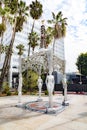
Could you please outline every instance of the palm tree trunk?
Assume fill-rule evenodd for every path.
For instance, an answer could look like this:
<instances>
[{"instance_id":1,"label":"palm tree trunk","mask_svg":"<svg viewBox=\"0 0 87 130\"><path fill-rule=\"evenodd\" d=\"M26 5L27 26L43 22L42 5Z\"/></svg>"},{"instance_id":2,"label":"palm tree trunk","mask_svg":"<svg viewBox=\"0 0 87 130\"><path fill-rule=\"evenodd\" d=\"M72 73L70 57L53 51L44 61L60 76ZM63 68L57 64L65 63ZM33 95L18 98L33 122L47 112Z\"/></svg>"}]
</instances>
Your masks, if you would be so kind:
<instances>
[{"instance_id":1,"label":"palm tree trunk","mask_svg":"<svg viewBox=\"0 0 87 130\"><path fill-rule=\"evenodd\" d=\"M3 43L3 37L4 33L3 30L1 34L1 38L0 49L0 62L1 60L1 56L2 46L1 46ZM5 19L3 15L2 18L2 23L5 24Z\"/></svg>"},{"instance_id":2,"label":"palm tree trunk","mask_svg":"<svg viewBox=\"0 0 87 130\"><path fill-rule=\"evenodd\" d=\"M31 45L29 45L28 51L27 64L28 64L28 63L30 52ZM31 31L31 35L32 34L34 27L35 23L35 19L34 19ZM27 66L27 82L28 80L28 65Z\"/></svg>"},{"instance_id":3,"label":"palm tree trunk","mask_svg":"<svg viewBox=\"0 0 87 130\"><path fill-rule=\"evenodd\" d=\"M16 31L16 25L17 19L15 17L15 21L13 31L12 37L8 50L6 55L5 58L2 70L0 78L0 91L1 91L4 79L9 70L11 58L13 45L15 38L15 33L16 35L15 29Z\"/></svg>"},{"instance_id":4,"label":"palm tree trunk","mask_svg":"<svg viewBox=\"0 0 87 130\"><path fill-rule=\"evenodd\" d=\"M21 63L21 55L19 55L19 80L18 93L19 101L17 102L21 103L22 90L22 76Z\"/></svg>"},{"instance_id":5,"label":"palm tree trunk","mask_svg":"<svg viewBox=\"0 0 87 130\"><path fill-rule=\"evenodd\" d=\"M30 52L30 48L31 46L29 44L28 53L28 57L29 59Z\"/></svg>"},{"instance_id":6,"label":"palm tree trunk","mask_svg":"<svg viewBox=\"0 0 87 130\"><path fill-rule=\"evenodd\" d=\"M2 32L1 37L0 48L0 60L1 62L1 58L2 48L3 37L3 34Z\"/></svg>"},{"instance_id":7,"label":"palm tree trunk","mask_svg":"<svg viewBox=\"0 0 87 130\"><path fill-rule=\"evenodd\" d=\"M35 23L35 19L34 19L31 31L31 35L32 34L34 27ZM28 54L28 58L29 60L30 50L31 44L30 46L29 44Z\"/></svg>"},{"instance_id":8,"label":"palm tree trunk","mask_svg":"<svg viewBox=\"0 0 87 130\"><path fill-rule=\"evenodd\" d=\"M34 27L35 23L35 19L34 19L31 31L32 34Z\"/></svg>"}]
</instances>

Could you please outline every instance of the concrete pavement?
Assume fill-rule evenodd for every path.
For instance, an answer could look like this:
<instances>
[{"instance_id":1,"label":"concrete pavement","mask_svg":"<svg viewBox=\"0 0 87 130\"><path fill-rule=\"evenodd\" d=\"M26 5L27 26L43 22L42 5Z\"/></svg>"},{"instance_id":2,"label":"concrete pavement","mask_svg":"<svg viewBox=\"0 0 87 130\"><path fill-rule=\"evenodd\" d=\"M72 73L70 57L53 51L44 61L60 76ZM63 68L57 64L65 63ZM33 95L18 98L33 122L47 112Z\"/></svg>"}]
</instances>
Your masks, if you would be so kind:
<instances>
[{"instance_id":1,"label":"concrete pavement","mask_svg":"<svg viewBox=\"0 0 87 130\"><path fill-rule=\"evenodd\" d=\"M15 107L16 104L18 104L18 97L16 96L14 96L0 97L0 130L87 130L87 95L71 95L69 94L68 96L69 106L62 112L56 115L45 114L38 112L36 112L25 109ZM22 103L23 103L36 100L39 97L37 96L22 96ZM58 101L60 104L63 100L63 96L60 94L56 94L55 96L54 94L53 100ZM48 99L48 97L46 96L42 98L44 99L42 100L47 101Z\"/></svg>"}]
</instances>

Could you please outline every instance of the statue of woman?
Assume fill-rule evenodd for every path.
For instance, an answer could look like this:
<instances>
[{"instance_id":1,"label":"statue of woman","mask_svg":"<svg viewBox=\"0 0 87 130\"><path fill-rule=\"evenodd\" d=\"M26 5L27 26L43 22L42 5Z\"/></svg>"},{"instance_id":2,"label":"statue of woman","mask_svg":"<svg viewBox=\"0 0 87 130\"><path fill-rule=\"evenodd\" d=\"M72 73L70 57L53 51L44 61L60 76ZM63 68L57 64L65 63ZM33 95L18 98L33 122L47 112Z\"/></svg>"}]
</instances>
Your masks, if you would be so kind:
<instances>
[{"instance_id":1,"label":"statue of woman","mask_svg":"<svg viewBox=\"0 0 87 130\"><path fill-rule=\"evenodd\" d=\"M63 86L63 90L64 100L67 100L67 82L66 75L64 74L62 82Z\"/></svg>"},{"instance_id":2,"label":"statue of woman","mask_svg":"<svg viewBox=\"0 0 87 130\"><path fill-rule=\"evenodd\" d=\"M38 84L39 92L39 100L41 97L41 92L43 81L39 75L39 77L37 83Z\"/></svg>"},{"instance_id":3,"label":"statue of woman","mask_svg":"<svg viewBox=\"0 0 87 130\"><path fill-rule=\"evenodd\" d=\"M52 107L52 95L54 88L54 77L51 73L50 71L48 76L47 74L46 83L47 89L49 93L49 107Z\"/></svg>"}]
</instances>

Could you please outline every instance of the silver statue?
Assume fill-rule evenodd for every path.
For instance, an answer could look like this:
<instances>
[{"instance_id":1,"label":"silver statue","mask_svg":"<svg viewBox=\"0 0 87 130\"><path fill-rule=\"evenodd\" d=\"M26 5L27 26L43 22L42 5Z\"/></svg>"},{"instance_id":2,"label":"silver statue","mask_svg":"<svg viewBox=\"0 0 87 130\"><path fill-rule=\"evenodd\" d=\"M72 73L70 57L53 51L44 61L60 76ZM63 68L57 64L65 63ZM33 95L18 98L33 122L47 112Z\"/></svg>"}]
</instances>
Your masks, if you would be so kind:
<instances>
[{"instance_id":1,"label":"silver statue","mask_svg":"<svg viewBox=\"0 0 87 130\"><path fill-rule=\"evenodd\" d=\"M39 92L39 97L38 101L39 101L43 100L41 98L41 92L43 81L39 75L39 77L37 83L38 84Z\"/></svg>"},{"instance_id":2,"label":"silver statue","mask_svg":"<svg viewBox=\"0 0 87 130\"><path fill-rule=\"evenodd\" d=\"M54 87L54 77L51 72L52 71L49 71L49 75L47 75L46 80L46 84L49 95L49 108L52 108L53 106L52 99L53 95L52 97L53 93Z\"/></svg>"},{"instance_id":3,"label":"silver statue","mask_svg":"<svg viewBox=\"0 0 87 130\"><path fill-rule=\"evenodd\" d=\"M64 74L62 82L64 91L64 99L62 105L66 106L69 105L69 104L67 100L67 82L66 75Z\"/></svg>"}]
</instances>

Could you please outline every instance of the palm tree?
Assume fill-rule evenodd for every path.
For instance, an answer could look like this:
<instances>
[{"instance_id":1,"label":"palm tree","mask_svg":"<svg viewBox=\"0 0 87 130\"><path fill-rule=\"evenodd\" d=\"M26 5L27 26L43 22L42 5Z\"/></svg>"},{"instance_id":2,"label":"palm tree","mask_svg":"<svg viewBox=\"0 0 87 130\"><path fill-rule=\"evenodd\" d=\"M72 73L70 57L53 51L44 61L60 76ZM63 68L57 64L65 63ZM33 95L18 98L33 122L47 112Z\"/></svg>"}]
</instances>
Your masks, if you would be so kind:
<instances>
[{"instance_id":1,"label":"palm tree","mask_svg":"<svg viewBox=\"0 0 87 130\"><path fill-rule=\"evenodd\" d=\"M2 20L0 24L0 38L1 36L0 45L0 61L1 59L1 53L2 47L1 49L3 42L3 37L4 33L6 30L6 19L7 15L10 10L8 8L4 7L3 6L3 1L4 0L0 1L0 15Z\"/></svg>"},{"instance_id":2,"label":"palm tree","mask_svg":"<svg viewBox=\"0 0 87 130\"><path fill-rule=\"evenodd\" d=\"M5 52L5 48L3 44L1 44L1 54Z\"/></svg>"},{"instance_id":3,"label":"palm tree","mask_svg":"<svg viewBox=\"0 0 87 130\"><path fill-rule=\"evenodd\" d=\"M34 28L35 20L38 20L41 16L43 12L42 7L42 5L39 1L35 0L36 1L32 1L32 2L29 7L30 7L30 16L34 19L31 31L31 35L32 33ZM29 44L28 55L29 58L31 44ZM30 41L31 43L31 39L30 37Z\"/></svg>"},{"instance_id":4,"label":"palm tree","mask_svg":"<svg viewBox=\"0 0 87 130\"><path fill-rule=\"evenodd\" d=\"M57 38L58 39L65 37L66 31L66 24L67 26L66 19L68 18L63 18L63 15L61 11L56 14L58 15L55 15L52 11L52 16L53 16L52 20L48 20L48 23L52 24L54 26L50 27L49 27L52 33L54 38L53 47L53 55L54 53L55 42ZM54 70L54 66L53 64L53 68ZM53 60L54 60L54 59L53 58Z\"/></svg>"},{"instance_id":5,"label":"palm tree","mask_svg":"<svg viewBox=\"0 0 87 130\"><path fill-rule=\"evenodd\" d=\"M10 19L13 24L13 30L12 37L8 50L7 54L4 61L3 68L1 73L0 82L0 89L1 89L4 78L6 74L9 70L11 57L12 53L13 44L15 39L15 36L16 32L21 31L22 30L23 22L27 19L25 18L29 15L28 14L27 12L29 8L30 7L26 6L25 2L22 1L18 2L18 0L11 0L13 1L9 0L4 0L5 6L6 7L10 8L10 16L13 16L11 17L10 18Z\"/></svg>"},{"instance_id":6,"label":"palm tree","mask_svg":"<svg viewBox=\"0 0 87 130\"><path fill-rule=\"evenodd\" d=\"M10 46L1 44L1 54L6 53L7 53L8 49L8 47Z\"/></svg>"},{"instance_id":7,"label":"palm tree","mask_svg":"<svg viewBox=\"0 0 87 130\"><path fill-rule=\"evenodd\" d=\"M66 32L66 24L67 26L66 19L68 18L62 18L63 15L61 11L60 12L59 11L57 15L56 15L52 12L53 19L52 20L48 20L48 24L49 23L53 25L53 27L49 27L52 32L54 39L53 47L53 51L54 53L55 40L65 36Z\"/></svg>"},{"instance_id":8,"label":"palm tree","mask_svg":"<svg viewBox=\"0 0 87 130\"><path fill-rule=\"evenodd\" d=\"M46 42L45 48L47 48L50 43L51 43L53 38L52 31L50 27L48 27L45 31L45 44Z\"/></svg>"},{"instance_id":9,"label":"palm tree","mask_svg":"<svg viewBox=\"0 0 87 130\"><path fill-rule=\"evenodd\" d=\"M19 51L18 50L18 55L21 56L22 55L24 50L25 50L23 45L21 44L17 45L16 47Z\"/></svg>"},{"instance_id":10,"label":"palm tree","mask_svg":"<svg viewBox=\"0 0 87 130\"><path fill-rule=\"evenodd\" d=\"M35 0L34 2L33 0L31 5L30 3L30 16L34 19L31 32L33 32L34 24L35 24L35 20L38 20L41 16L43 12L42 7L42 5L39 1Z\"/></svg>"},{"instance_id":11,"label":"palm tree","mask_svg":"<svg viewBox=\"0 0 87 130\"><path fill-rule=\"evenodd\" d=\"M21 101L22 89L22 76L21 63L21 57L24 51L24 46L21 44L20 44L17 46L16 47L19 51L18 50L19 60L19 81L18 92L19 100L19 104Z\"/></svg>"},{"instance_id":12,"label":"palm tree","mask_svg":"<svg viewBox=\"0 0 87 130\"><path fill-rule=\"evenodd\" d=\"M33 53L35 48L38 44L38 40L40 39L37 33L35 32L31 32L33 33L29 33L28 40L29 38L29 45L31 45L33 51Z\"/></svg>"}]
</instances>

